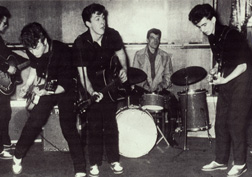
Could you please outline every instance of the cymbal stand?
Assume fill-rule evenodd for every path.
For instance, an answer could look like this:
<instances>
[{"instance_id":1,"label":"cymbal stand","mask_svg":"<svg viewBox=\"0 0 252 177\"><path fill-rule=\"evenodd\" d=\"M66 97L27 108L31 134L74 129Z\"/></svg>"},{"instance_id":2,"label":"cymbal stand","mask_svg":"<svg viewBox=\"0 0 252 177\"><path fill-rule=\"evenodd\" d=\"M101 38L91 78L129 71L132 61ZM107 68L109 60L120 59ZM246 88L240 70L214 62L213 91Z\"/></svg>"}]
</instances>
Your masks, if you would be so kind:
<instances>
[{"instance_id":1,"label":"cymbal stand","mask_svg":"<svg viewBox=\"0 0 252 177\"><path fill-rule=\"evenodd\" d=\"M187 147L187 118L188 104L188 92L189 88L188 83L188 76L185 77L186 83L186 90L185 94L186 93L185 110L184 109L185 113L184 128L184 146L183 150L189 150Z\"/></svg>"}]
</instances>

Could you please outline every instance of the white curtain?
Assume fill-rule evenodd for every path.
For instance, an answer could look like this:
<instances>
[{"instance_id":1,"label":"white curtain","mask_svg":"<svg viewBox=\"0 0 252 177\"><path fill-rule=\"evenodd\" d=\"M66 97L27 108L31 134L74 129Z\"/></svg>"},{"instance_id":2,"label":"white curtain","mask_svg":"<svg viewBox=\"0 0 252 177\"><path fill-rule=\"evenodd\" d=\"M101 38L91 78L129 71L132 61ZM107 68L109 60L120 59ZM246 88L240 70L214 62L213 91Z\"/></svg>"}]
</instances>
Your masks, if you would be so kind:
<instances>
[{"instance_id":1,"label":"white curtain","mask_svg":"<svg viewBox=\"0 0 252 177\"><path fill-rule=\"evenodd\" d=\"M231 16L230 19L230 26L232 26L234 27L245 35L246 35L247 24L249 19L252 15L252 11L251 13L252 7L252 0L232 0Z\"/></svg>"}]
</instances>

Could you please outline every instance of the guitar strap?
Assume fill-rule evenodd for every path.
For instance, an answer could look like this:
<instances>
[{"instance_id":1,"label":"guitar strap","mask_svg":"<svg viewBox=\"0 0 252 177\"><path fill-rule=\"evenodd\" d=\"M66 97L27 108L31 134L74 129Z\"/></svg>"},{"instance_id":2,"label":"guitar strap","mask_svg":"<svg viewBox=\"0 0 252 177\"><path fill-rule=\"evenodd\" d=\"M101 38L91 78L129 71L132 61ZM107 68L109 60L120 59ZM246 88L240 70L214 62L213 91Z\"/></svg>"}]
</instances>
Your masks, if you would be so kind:
<instances>
[{"instance_id":1,"label":"guitar strap","mask_svg":"<svg viewBox=\"0 0 252 177\"><path fill-rule=\"evenodd\" d=\"M225 27L222 32L222 33L219 38L218 41L219 43L218 47L219 45L219 53L218 51L217 56L219 57L215 58L218 63L219 63L221 71L222 69L223 62L222 59L223 61L224 46L227 35L227 34L233 29L229 27Z\"/></svg>"},{"instance_id":2,"label":"guitar strap","mask_svg":"<svg viewBox=\"0 0 252 177\"><path fill-rule=\"evenodd\" d=\"M50 53L48 63L46 69L45 78L45 82L44 86L45 88L48 81L49 71L49 65L50 65L53 54L53 49L52 51L53 45L53 41L51 41L51 44L49 50Z\"/></svg>"},{"instance_id":3,"label":"guitar strap","mask_svg":"<svg viewBox=\"0 0 252 177\"><path fill-rule=\"evenodd\" d=\"M82 53L82 51L81 50L83 46L83 40L81 44L82 44L82 45L78 46L80 50L79 51L80 58L81 60L82 72L84 83L85 88L84 89L84 96L86 100L88 98L87 89L86 79L85 75L83 62Z\"/></svg>"}]
</instances>

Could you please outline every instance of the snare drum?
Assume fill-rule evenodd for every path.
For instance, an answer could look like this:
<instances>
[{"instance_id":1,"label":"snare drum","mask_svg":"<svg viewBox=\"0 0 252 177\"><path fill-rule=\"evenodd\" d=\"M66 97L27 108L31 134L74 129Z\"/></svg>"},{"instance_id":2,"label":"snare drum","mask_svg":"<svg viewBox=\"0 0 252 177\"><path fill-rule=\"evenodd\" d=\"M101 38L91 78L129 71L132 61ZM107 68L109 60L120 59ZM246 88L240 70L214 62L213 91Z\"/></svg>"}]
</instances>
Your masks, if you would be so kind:
<instances>
[{"instance_id":1,"label":"snare drum","mask_svg":"<svg viewBox=\"0 0 252 177\"><path fill-rule=\"evenodd\" d=\"M182 120L183 122L185 120L186 104L187 106L187 130L192 131L196 131L209 129L209 116L206 98L206 92L208 92L204 89L198 89L196 90L189 90L188 92L184 91L182 92L178 92L180 104L181 104L181 108Z\"/></svg>"},{"instance_id":2,"label":"snare drum","mask_svg":"<svg viewBox=\"0 0 252 177\"><path fill-rule=\"evenodd\" d=\"M159 111L163 110L164 106L164 97L162 95L154 94L156 93L152 93L150 94L144 94L140 100L140 105L141 105L143 109L147 109L149 111Z\"/></svg>"},{"instance_id":3,"label":"snare drum","mask_svg":"<svg viewBox=\"0 0 252 177\"><path fill-rule=\"evenodd\" d=\"M157 138L157 129L154 121L152 116L147 111L143 110L137 106L132 106L119 110L117 113L116 118L118 126L119 136L119 150L120 154L126 157L133 158L141 157L142 156L148 154L148 153L154 146L156 142Z\"/></svg>"}]
</instances>

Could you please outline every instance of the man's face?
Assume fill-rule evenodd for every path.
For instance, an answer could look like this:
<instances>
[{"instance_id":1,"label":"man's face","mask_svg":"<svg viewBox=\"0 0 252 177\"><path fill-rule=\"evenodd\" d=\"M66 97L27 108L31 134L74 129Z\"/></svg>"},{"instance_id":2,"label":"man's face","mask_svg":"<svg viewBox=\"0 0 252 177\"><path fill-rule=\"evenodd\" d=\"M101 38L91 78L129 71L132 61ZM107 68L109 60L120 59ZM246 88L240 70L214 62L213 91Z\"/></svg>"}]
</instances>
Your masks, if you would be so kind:
<instances>
[{"instance_id":1,"label":"man's face","mask_svg":"<svg viewBox=\"0 0 252 177\"><path fill-rule=\"evenodd\" d=\"M147 40L148 46L154 49L157 49L160 43L160 36L158 34L150 33L150 35L148 39Z\"/></svg>"},{"instance_id":2,"label":"man's face","mask_svg":"<svg viewBox=\"0 0 252 177\"><path fill-rule=\"evenodd\" d=\"M213 16L211 20L206 18L205 16L204 18L202 18L200 22L197 24L196 25L204 34L208 36L212 34L214 34L215 30L215 26L216 18L214 17Z\"/></svg>"},{"instance_id":3,"label":"man's face","mask_svg":"<svg viewBox=\"0 0 252 177\"><path fill-rule=\"evenodd\" d=\"M3 33L8 26L8 18L4 16L1 22L0 23L0 32L2 32Z\"/></svg>"},{"instance_id":4,"label":"man's face","mask_svg":"<svg viewBox=\"0 0 252 177\"><path fill-rule=\"evenodd\" d=\"M103 35L105 31L106 23L105 16L102 14L98 15L97 12L93 14L92 15L90 21L91 22L87 22L86 21L87 25L91 31L98 35Z\"/></svg>"},{"instance_id":5,"label":"man's face","mask_svg":"<svg viewBox=\"0 0 252 177\"><path fill-rule=\"evenodd\" d=\"M37 45L35 48L28 48L28 49L36 58L40 58L43 54L47 52L48 47L48 43L46 38L43 43L40 38Z\"/></svg>"}]
</instances>

